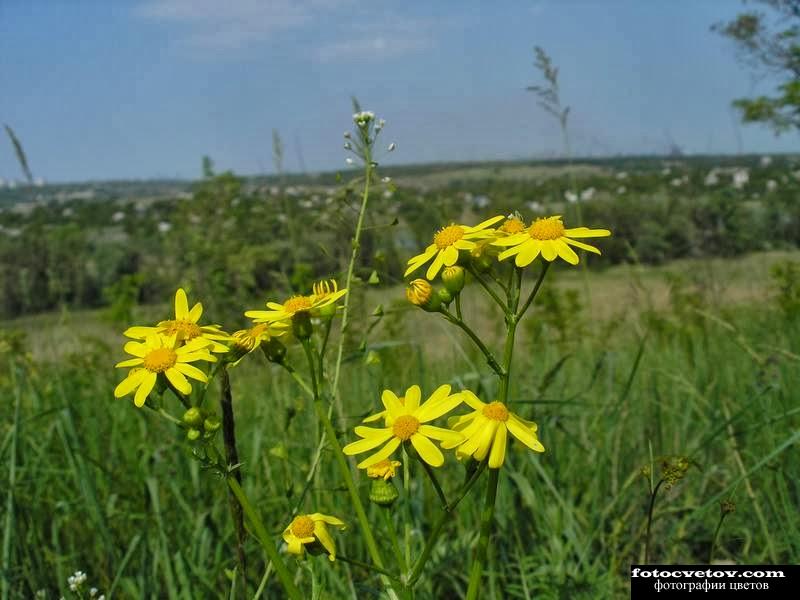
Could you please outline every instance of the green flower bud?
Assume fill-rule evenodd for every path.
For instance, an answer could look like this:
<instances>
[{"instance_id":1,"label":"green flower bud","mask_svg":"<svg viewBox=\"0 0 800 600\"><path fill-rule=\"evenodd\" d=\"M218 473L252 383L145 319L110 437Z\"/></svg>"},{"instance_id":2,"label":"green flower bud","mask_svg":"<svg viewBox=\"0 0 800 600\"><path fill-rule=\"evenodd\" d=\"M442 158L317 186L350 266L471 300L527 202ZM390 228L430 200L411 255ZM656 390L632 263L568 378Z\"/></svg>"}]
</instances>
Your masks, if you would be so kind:
<instances>
[{"instance_id":1,"label":"green flower bud","mask_svg":"<svg viewBox=\"0 0 800 600\"><path fill-rule=\"evenodd\" d=\"M221 422L215 417L211 416L206 418L203 423L203 427L205 431L211 433L217 431L221 426Z\"/></svg>"},{"instance_id":2,"label":"green flower bud","mask_svg":"<svg viewBox=\"0 0 800 600\"><path fill-rule=\"evenodd\" d=\"M335 302L324 306L314 310L315 315L324 320L328 320L332 318L336 315L337 310L337 306Z\"/></svg>"},{"instance_id":3,"label":"green flower bud","mask_svg":"<svg viewBox=\"0 0 800 600\"><path fill-rule=\"evenodd\" d=\"M267 359L271 362L281 364L284 362L287 352L285 345L282 342L275 338L271 338L271 339L262 343L261 347Z\"/></svg>"},{"instance_id":4,"label":"green flower bud","mask_svg":"<svg viewBox=\"0 0 800 600\"><path fill-rule=\"evenodd\" d=\"M201 409L197 407L190 407L184 414L182 418L183 422L193 428L199 428L202 424L205 417Z\"/></svg>"},{"instance_id":5,"label":"green flower bud","mask_svg":"<svg viewBox=\"0 0 800 600\"><path fill-rule=\"evenodd\" d=\"M187 432L186 436L189 441L194 441L198 440L201 434L201 433L198 429L192 428L187 431Z\"/></svg>"},{"instance_id":6,"label":"green flower bud","mask_svg":"<svg viewBox=\"0 0 800 600\"><path fill-rule=\"evenodd\" d=\"M452 301L454 297L452 293L446 288L440 288L437 293L437 295L440 299L445 305L449 305Z\"/></svg>"},{"instance_id":7,"label":"green flower bud","mask_svg":"<svg viewBox=\"0 0 800 600\"><path fill-rule=\"evenodd\" d=\"M382 478L378 478L373 480L369 492L369 499L374 503L383 506L390 506L396 501L400 494L392 481L387 481Z\"/></svg>"},{"instance_id":8,"label":"green flower bud","mask_svg":"<svg viewBox=\"0 0 800 600\"><path fill-rule=\"evenodd\" d=\"M465 284L465 269L458 265L443 268L441 276L442 282L447 290L454 295L460 293Z\"/></svg>"},{"instance_id":9,"label":"green flower bud","mask_svg":"<svg viewBox=\"0 0 800 600\"><path fill-rule=\"evenodd\" d=\"M311 314L307 311L302 311L294 314L292 318L292 329L296 338L300 340L305 340L310 338L313 332L313 327L311 321Z\"/></svg>"}]
</instances>

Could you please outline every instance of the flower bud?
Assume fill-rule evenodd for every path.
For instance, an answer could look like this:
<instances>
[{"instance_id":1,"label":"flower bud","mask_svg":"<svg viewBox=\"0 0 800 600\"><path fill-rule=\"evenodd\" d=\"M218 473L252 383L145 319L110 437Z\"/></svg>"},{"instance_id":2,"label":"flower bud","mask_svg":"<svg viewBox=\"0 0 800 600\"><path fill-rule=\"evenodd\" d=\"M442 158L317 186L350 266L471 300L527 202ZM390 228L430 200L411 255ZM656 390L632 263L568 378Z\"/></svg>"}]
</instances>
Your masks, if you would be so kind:
<instances>
[{"instance_id":1,"label":"flower bud","mask_svg":"<svg viewBox=\"0 0 800 600\"><path fill-rule=\"evenodd\" d=\"M399 492L393 482L385 480L382 478L373 479L369 493L369 499L374 503L383 506L390 506L396 501L399 496Z\"/></svg>"},{"instance_id":2,"label":"flower bud","mask_svg":"<svg viewBox=\"0 0 800 600\"><path fill-rule=\"evenodd\" d=\"M261 347L267 359L271 362L279 364L283 364L287 353L286 347L282 342L275 338L271 338L271 339L262 343Z\"/></svg>"},{"instance_id":3,"label":"flower bud","mask_svg":"<svg viewBox=\"0 0 800 600\"><path fill-rule=\"evenodd\" d=\"M295 336L299 340L306 340L310 338L313 332L313 327L311 321L311 316L309 312L304 310L305 311L296 312L292 318L292 329Z\"/></svg>"},{"instance_id":4,"label":"flower bud","mask_svg":"<svg viewBox=\"0 0 800 600\"><path fill-rule=\"evenodd\" d=\"M446 288L441 288L437 291L437 295L443 304L448 305L451 303L454 297L452 293Z\"/></svg>"},{"instance_id":5,"label":"flower bud","mask_svg":"<svg viewBox=\"0 0 800 600\"><path fill-rule=\"evenodd\" d=\"M186 436L189 441L194 441L198 440L201 434L201 433L199 429L192 428L187 431L187 435Z\"/></svg>"},{"instance_id":6,"label":"flower bud","mask_svg":"<svg viewBox=\"0 0 800 600\"><path fill-rule=\"evenodd\" d=\"M334 303L328 304L314 310L314 316L327 321L335 316L337 311L337 306L335 302Z\"/></svg>"},{"instance_id":7,"label":"flower bud","mask_svg":"<svg viewBox=\"0 0 800 600\"><path fill-rule=\"evenodd\" d=\"M454 295L460 293L465 284L465 269L458 265L447 267L445 267L442 272L441 278L445 288Z\"/></svg>"},{"instance_id":8,"label":"flower bud","mask_svg":"<svg viewBox=\"0 0 800 600\"><path fill-rule=\"evenodd\" d=\"M410 283L406 289L407 299L413 304L422 308L427 311L431 312L438 311L441 301L437 294L435 294L432 286L426 279L415 279Z\"/></svg>"},{"instance_id":9,"label":"flower bud","mask_svg":"<svg viewBox=\"0 0 800 600\"><path fill-rule=\"evenodd\" d=\"M197 407L192 407L186 410L182 418L183 422L193 428L198 428L202 425L204 418L203 412Z\"/></svg>"},{"instance_id":10,"label":"flower bud","mask_svg":"<svg viewBox=\"0 0 800 600\"><path fill-rule=\"evenodd\" d=\"M730 500L724 500L720 502L720 510L723 515L729 514L735 512L736 506L734 502Z\"/></svg>"},{"instance_id":11,"label":"flower bud","mask_svg":"<svg viewBox=\"0 0 800 600\"><path fill-rule=\"evenodd\" d=\"M212 433L216 431L221 427L221 423L216 417L210 416L204 420L203 425L204 430L208 433Z\"/></svg>"}]
</instances>

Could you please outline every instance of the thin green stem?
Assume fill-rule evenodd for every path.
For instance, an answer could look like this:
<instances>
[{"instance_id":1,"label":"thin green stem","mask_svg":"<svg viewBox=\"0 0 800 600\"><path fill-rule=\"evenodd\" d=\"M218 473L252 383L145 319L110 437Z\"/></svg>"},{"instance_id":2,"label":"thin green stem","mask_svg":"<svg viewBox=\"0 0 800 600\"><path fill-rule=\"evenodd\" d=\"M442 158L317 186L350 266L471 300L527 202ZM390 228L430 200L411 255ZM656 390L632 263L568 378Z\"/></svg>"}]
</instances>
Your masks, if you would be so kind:
<instances>
[{"instance_id":1,"label":"thin green stem","mask_svg":"<svg viewBox=\"0 0 800 600\"><path fill-rule=\"evenodd\" d=\"M531 292L522 307L517 314L517 319L520 320L533 302L540 288L551 263L548 261L543 261L543 265L538 279Z\"/></svg>"},{"instance_id":2,"label":"thin green stem","mask_svg":"<svg viewBox=\"0 0 800 600\"><path fill-rule=\"evenodd\" d=\"M455 295L455 299L456 315L458 319L463 321L463 317L461 303L461 294L459 293Z\"/></svg>"},{"instance_id":3,"label":"thin green stem","mask_svg":"<svg viewBox=\"0 0 800 600\"><path fill-rule=\"evenodd\" d=\"M499 469L489 469L489 477L484 505L481 515L480 536L475 559L472 564L466 600L475 600L478 596L480 592L480 581L482 577L483 569L483 565L487 552L496 498L499 476Z\"/></svg>"},{"instance_id":4,"label":"thin green stem","mask_svg":"<svg viewBox=\"0 0 800 600\"><path fill-rule=\"evenodd\" d=\"M294 583L291 575L283 561L276 547L259 516L247 498L240 484L234 477L228 476L226 480L230 488L237 499L254 529L256 536L267 554L286 592L288 598L292 600L303 600L304 597Z\"/></svg>"},{"instance_id":5,"label":"thin green stem","mask_svg":"<svg viewBox=\"0 0 800 600\"><path fill-rule=\"evenodd\" d=\"M351 287L355 265L360 247L360 239L369 196L372 173L374 167L371 156L371 148L368 144L364 144L363 151L365 166L364 186L361 204L352 243L352 250L345 281L345 288L349 291L344 299L340 329L338 347L331 392L333 396L338 418L341 419L343 415L343 410L338 390L338 386L341 370L347 327L349 323L349 310L352 291Z\"/></svg>"},{"instance_id":6,"label":"thin green stem","mask_svg":"<svg viewBox=\"0 0 800 600\"><path fill-rule=\"evenodd\" d=\"M463 321L445 309L441 307L441 314L450 322L457 326L465 332L481 351L484 355L490 367L494 370L497 375L502 377L504 372L502 368L490 350L486 346L477 334Z\"/></svg>"},{"instance_id":7,"label":"thin green stem","mask_svg":"<svg viewBox=\"0 0 800 600\"><path fill-rule=\"evenodd\" d=\"M392 518L392 511L390 507L381 507L379 512L382 516L387 533L389 537L391 547L397 561L403 571L407 571L408 565L401 549L395 528L394 522Z\"/></svg>"},{"instance_id":8,"label":"thin green stem","mask_svg":"<svg viewBox=\"0 0 800 600\"><path fill-rule=\"evenodd\" d=\"M158 413L164 418L176 425L180 427L184 427L184 423L179 419L175 417L162 408L158 408Z\"/></svg>"},{"instance_id":9,"label":"thin green stem","mask_svg":"<svg viewBox=\"0 0 800 600\"><path fill-rule=\"evenodd\" d=\"M651 494L649 503L645 541L644 560L644 564L649 564L650 540L652 519L656 497L660 487L665 482L662 478L656 485Z\"/></svg>"},{"instance_id":10,"label":"thin green stem","mask_svg":"<svg viewBox=\"0 0 800 600\"><path fill-rule=\"evenodd\" d=\"M476 280L492 298L498 305L504 313L508 312L506 305L496 292L492 289L490 285L477 270L470 266L468 270Z\"/></svg>"},{"instance_id":11,"label":"thin green stem","mask_svg":"<svg viewBox=\"0 0 800 600\"><path fill-rule=\"evenodd\" d=\"M309 370L311 374L315 410L318 418L323 425L325 433L331 445L336 462L348 490L359 524L359 528L373 563L383 569L383 561L357 488L345 456L330 418L324 407L319 391L315 369L315 362L310 341L306 339L301 341L304 350L308 361Z\"/></svg>"},{"instance_id":12,"label":"thin green stem","mask_svg":"<svg viewBox=\"0 0 800 600\"><path fill-rule=\"evenodd\" d=\"M432 467L417 455L418 461L422 466L430 480L442 504L443 509L448 505L447 499L440 485Z\"/></svg>"},{"instance_id":13,"label":"thin green stem","mask_svg":"<svg viewBox=\"0 0 800 600\"><path fill-rule=\"evenodd\" d=\"M462 487L454 500L445 507L436 523L434 524L425 546L420 556L417 560L412 571L407 579L407 586L412 587L420 577L427 561L440 535L443 528L451 519L452 513L478 480L487 466L487 462L485 460L477 467L475 471Z\"/></svg>"},{"instance_id":14,"label":"thin green stem","mask_svg":"<svg viewBox=\"0 0 800 600\"><path fill-rule=\"evenodd\" d=\"M726 512L722 512L714 533L709 551L708 564L712 564L712 561L718 538L722 525L727 514Z\"/></svg>"},{"instance_id":15,"label":"thin green stem","mask_svg":"<svg viewBox=\"0 0 800 600\"><path fill-rule=\"evenodd\" d=\"M281 362L280 364L291 376L306 393L312 398L314 398L314 391L305 379L300 375L297 372L292 366L285 362Z\"/></svg>"},{"instance_id":16,"label":"thin green stem","mask_svg":"<svg viewBox=\"0 0 800 600\"><path fill-rule=\"evenodd\" d=\"M397 575L393 574L385 569L356 559L352 559L341 555L337 555L336 559L350 564L361 567L374 572L381 574L398 583L402 583L401 582Z\"/></svg>"},{"instance_id":17,"label":"thin green stem","mask_svg":"<svg viewBox=\"0 0 800 600\"><path fill-rule=\"evenodd\" d=\"M412 505L410 493L411 469L411 458L409 454L407 446L403 444L403 451L405 458L405 469L403 482L405 506L404 533L405 564L411 564L411 525L413 521Z\"/></svg>"}]
</instances>

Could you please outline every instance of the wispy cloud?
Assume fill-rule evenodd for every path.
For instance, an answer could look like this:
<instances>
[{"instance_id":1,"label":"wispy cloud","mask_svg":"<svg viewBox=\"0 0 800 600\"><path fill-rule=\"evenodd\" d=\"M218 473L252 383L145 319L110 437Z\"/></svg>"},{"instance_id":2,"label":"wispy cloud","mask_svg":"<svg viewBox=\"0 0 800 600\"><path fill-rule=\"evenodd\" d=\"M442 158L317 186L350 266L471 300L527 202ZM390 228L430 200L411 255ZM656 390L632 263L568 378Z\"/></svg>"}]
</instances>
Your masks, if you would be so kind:
<instances>
[{"instance_id":1,"label":"wispy cloud","mask_svg":"<svg viewBox=\"0 0 800 600\"><path fill-rule=\"evenodd\" d=\"M176 44L193 51L206 51L216 55L221 52L241 50L262 43L283 32L325 24L327 41L321 41L318 47L310 50L311 58L320 62L385 59L430 48L433 39L431 23L400 18L387 10L387 5L368 11L359 10L355 0L214 0L145 0L135 11L139 17L176 28Z\"/></svg>"}]
</instances>

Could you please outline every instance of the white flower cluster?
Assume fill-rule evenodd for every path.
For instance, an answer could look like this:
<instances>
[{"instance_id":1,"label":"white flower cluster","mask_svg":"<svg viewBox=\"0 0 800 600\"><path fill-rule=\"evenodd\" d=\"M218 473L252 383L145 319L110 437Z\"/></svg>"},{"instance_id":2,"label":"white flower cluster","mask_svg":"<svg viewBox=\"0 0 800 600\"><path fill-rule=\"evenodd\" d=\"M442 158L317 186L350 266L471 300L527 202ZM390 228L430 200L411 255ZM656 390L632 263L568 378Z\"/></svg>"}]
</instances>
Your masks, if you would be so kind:
<instances>
[{"instance_id":1,"label":"white flower cluster","mask_svg":"<svg viewBox=\"0 0 800 600\"><path fill-rule=\"evenodd\" d=\"M87 576L84 572L79 570L72 575L68 577L67 582L71 591L75 592L87 581Z\"/></svg>"},{"instance_id":2,"label":"white flower cluster","mask_svg":"<svg viewBox=\"0 0 800 600\"><path fill-rule=\"evenodd\" d=\"M749 181L749 172L745 169L739 169L733 173L733 180L732 184L735 189L740 189L746 185Z\"/></svg>"},{"instance_id":3,"label":"white flower cluster","mask_svg":"<svg viewBox=\"0 0 800 600\"><path fill-rule=\"evenodd\" d=\"M356 124L360 127L364 126L375 119L375 114L370 111L362 111L357 113L353 114L353 119ZM385 122L381 123L381 128L382 127Z\"/></svg>"}]
</instances>

